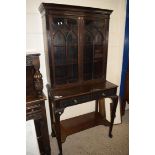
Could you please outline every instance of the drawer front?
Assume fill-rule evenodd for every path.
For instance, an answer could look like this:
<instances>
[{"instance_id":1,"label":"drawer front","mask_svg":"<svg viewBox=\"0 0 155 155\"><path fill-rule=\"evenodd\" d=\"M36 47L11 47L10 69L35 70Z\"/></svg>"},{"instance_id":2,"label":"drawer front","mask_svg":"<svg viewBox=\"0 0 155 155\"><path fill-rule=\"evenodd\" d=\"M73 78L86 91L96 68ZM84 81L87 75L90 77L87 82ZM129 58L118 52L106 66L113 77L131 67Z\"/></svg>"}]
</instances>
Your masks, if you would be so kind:
<instances>
[{"instance_id":1,"label":"drawer front","mask_svg":"<svg viewBox=\"0 0 155 155\"><path fill-rule=\"evenodd\" d=\"M102 90L94 91L92 94L92 100L96 100L101 98L105 98L109 96L115 95L117 90L117 88L112 88L114 89Z\"/></svg>"},{"instance_id":2,"label":"drawer front","mask_svg":"<svg viewBox=\"0 0 155 155\"><path fill-rule=\"evenodd\" d=\"M32 119L37 119L41 118L41 112L42 114L41 105L39 104L34 104L36 105L31 105L26 107L26 118L27 120Z\"/></svg>"},{"instance_id":3,"label":"drawer front","mask_svg":"<svg viewBox=\"0 0 155 155\"><path fill-rule=\"evenodd\" d=\"M91 94L87 94L89 95L77 96L79 97L73 97L68 99L62 100L57 103L56 102L56 107L59 108L63 108L75 105L82 103L87 102L91 100Z\"/></svg>"}]
</instances>

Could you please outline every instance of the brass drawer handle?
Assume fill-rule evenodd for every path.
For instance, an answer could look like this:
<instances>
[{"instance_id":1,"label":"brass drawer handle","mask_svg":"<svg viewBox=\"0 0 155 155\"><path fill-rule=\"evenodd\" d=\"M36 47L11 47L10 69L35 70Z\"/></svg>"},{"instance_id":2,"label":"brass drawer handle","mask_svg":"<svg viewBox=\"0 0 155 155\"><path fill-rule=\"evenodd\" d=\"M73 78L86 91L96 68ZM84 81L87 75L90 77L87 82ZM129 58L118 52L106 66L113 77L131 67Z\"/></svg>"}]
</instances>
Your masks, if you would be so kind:
<instances>
[{"instance_id":1,"label":"brass drawer handle","mask_svg":"<svg viewBox=\"0 0 155 155\"><path fill-rule=\"evenodd\" d=\"M102 96L106 96L106 94L104 93L102 93Z\"/></svg>"},{"instance_id":2,"label":"brass drawer handle","mask_svg":"<svg viewBox=\"0 0 155 155\"><path fill-rule=\"evenodd\" d=\"M78 103L78 102L75 98L74 103Z\"/></svg>"}]
</instances>

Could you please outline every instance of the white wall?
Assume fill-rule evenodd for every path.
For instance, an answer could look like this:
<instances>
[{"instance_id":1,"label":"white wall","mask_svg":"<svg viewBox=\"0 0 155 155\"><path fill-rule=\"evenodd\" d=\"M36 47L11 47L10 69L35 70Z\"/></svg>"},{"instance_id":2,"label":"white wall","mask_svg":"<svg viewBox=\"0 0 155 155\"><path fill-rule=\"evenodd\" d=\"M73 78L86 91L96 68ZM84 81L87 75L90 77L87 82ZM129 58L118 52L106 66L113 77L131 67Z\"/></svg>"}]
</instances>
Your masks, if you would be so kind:
<instances>
[{"instance_id":1,"label":"white wall","mask_svg":"<svg viewBox=\"0 0 155 155\"><path fill-rule=\"evenodd\" d=\"M38 141L37 143L37 138L35 129L34 120L29 120L27 121L26 122L26 155L40 155Z\"/></svg>"},{"instance_id":2,"label":"white wall","mask_svg":"<svg viewBox=\"0 0 155 155\"><path fill-rule=\"evenodd\" d=\"M26 0L27 5L26 8L26 24L27 22L26 29L26 47L27 51L32 51L41 53L40 62L41 60L41 72L43 75L44 87L44 91L46 95L46 88L45 86L47 82L46 77L45 61L44 56L44 49L43 38L42 25L41 16L38 10L40 3L45 2L63 4L64 4L93 7L113 10L113 13L111 15L109 33L108 57L107 72L107 80L114 83L120 86L121 72L122 63L123 51L124 38L125 20L126 4L126 0L96 0L92 1L88 0L37 0ZM61 118L61 119L65 119L71 117L92 111L94 111L94 102L89 102L91 103L74 106L66 109ZM46 103L46 107L48 123L49 132L51 132L51 127L50 123L49 110L47 102ZM119 107L117 110L118 117L119 118L114 121L120 123ZM108 111L109 107L108 101L106 103L106 108ZM109 113L106 118L109 119ZM119 93L119 88L118 91Z\"/></svg>"}]
</instances>

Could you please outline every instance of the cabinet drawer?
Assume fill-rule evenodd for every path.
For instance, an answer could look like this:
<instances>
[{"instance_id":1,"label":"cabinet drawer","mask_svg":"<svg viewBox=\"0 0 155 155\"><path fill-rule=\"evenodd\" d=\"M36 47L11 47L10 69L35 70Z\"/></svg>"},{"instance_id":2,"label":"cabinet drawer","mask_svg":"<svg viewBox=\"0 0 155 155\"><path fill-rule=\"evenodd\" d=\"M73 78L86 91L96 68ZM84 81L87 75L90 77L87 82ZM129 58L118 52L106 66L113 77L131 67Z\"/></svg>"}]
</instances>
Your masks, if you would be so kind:
<instances>
[{"instance_id":1,"label":"cabinet drawer","mask_svg":"<svg viewBox=\"0 0 155 155\"><path fill-rule=\"evenodd\" d=\"M32 118L36 119L34 118L41 117L41 111L42 113L41 109L41 105L39 104L34 104L36 105L27 106L26 109L26 114L27 120Z\"/></svg>"},{"instance_id":2,"label":"cabinet drawer","mask_svg":"<svg viewBox=\"0 0 155 155\"><path fill-rule=\"evenodd\" d=\"M92 100L96 100L102 98L104 98L105 96L105 98L109 96L115 95L116 94L116 90L118 90L114 88L112 89L104 90L100 90L96 91L98 90L93 91L92 96Z\"/></svg>"},{"instance_id":3,"label":"cabinet drawer","mask_svg":"<svg viewBox=\"0 0 155 155\"><path fill-rule=\"evenodd\" d=\"M77 96L79 97L74 97L59 101L56 105L60 107L58 108L64 108L70 106L76 105L82 103L87 102L91 100L91 94L86 94L88 95Z\"/></svg>"}]
</instances>

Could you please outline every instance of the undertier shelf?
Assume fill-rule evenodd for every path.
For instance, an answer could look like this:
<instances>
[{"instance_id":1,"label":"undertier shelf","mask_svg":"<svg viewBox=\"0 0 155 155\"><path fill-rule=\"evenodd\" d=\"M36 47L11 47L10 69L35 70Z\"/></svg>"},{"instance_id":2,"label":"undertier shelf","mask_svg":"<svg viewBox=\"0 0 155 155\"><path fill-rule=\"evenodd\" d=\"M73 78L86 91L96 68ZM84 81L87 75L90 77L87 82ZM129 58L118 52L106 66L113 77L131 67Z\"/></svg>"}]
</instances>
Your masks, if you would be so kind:
<instances>
[{"instance_id":1,"label":"undertier shelf","mask_svg":"<svg viewBox=\"0 0 155 155\"><path fill-rule=\"evenodd\" d=\"M67 136L68 136L81 131L94 127L100 125L110 126L110 122L108 121L103 117L101 115L99 112L95 113L97 112L93 112L89 113L75 117L61 121L61 139L62 143L65 142Z\"/></svg>"}]
</instances>

